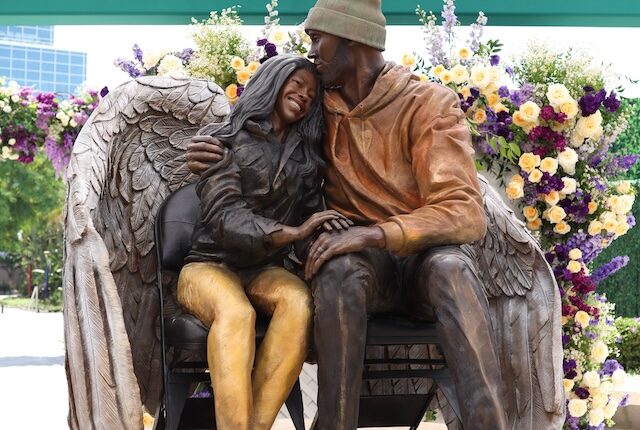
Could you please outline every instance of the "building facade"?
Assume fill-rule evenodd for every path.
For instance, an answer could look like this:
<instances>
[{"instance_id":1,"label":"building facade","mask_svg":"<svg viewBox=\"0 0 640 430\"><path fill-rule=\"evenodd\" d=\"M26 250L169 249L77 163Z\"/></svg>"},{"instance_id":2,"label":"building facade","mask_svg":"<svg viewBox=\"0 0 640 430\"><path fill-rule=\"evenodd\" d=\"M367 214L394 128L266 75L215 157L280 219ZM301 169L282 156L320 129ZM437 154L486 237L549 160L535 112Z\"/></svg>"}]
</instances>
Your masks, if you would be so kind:
<instances>
[{"instance_id":1,"label":"building facade","mask_svg":"<svg viewBox=\"0 0 640 430\"><path fill-rule=\"evenodd\" d=\"M23 86L32 86L35 90L44 92L51 91L63 95L75 93L78 87L82 86L86 78L86 53L57 49L53 48L54 38L54 26L0 26L0 76L4 76L8 80L14 80Z\"/></svg>"}]
</instances>

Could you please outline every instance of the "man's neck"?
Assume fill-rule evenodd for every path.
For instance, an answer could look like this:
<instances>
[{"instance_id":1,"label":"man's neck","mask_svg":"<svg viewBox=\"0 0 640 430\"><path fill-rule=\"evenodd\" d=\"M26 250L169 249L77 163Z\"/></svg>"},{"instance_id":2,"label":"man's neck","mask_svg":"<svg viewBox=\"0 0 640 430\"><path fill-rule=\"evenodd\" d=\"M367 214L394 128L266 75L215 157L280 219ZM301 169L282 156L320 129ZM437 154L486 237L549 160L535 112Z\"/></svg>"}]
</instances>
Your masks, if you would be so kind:
<instances>
[{"instance_id":1,"label":"man's neck","mask_svg":"<svg viewBox=\"0 0 640 430\"><path fill-rule=\"evenodd\" d=\"M380 52L377 52L373 55L364 55L356 59L356 65L354 72L345 77L344 82L339 91L343 99L352 111L355 107L360 103L370 94L377 79L385 65L385 61Z\"/></svg>"}]
</instances>

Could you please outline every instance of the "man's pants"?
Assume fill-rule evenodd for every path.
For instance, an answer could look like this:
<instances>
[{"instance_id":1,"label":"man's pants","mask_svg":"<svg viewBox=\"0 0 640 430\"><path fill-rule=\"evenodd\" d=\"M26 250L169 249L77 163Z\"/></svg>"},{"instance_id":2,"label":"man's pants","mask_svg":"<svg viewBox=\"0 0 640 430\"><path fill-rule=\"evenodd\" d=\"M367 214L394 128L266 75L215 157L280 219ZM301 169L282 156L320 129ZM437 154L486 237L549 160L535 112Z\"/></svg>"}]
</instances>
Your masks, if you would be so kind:
<instances>
[{"instance_id":1,"label":"man's pants","mask_svg":"<svg viewBox=\"0 0 640 430\"><path fill-rule=\"evenodd\" d=\"M472 260L458 246L435 247L424 253L404 258L398 257L385 250L370 249L360 253L339 256L324 264L312 284L315 308L314 338L318 364L318 429L323 430L352 430L357 428L359 400L361 387L368 313L398 311L416 317L431 318L435 316L444 354L452 375L461 412L461 421L465 430L479 430L506 429L506 419L501 400L501 383L500 370L493 343L488 305Z\"/></svg>"}]
</instances>

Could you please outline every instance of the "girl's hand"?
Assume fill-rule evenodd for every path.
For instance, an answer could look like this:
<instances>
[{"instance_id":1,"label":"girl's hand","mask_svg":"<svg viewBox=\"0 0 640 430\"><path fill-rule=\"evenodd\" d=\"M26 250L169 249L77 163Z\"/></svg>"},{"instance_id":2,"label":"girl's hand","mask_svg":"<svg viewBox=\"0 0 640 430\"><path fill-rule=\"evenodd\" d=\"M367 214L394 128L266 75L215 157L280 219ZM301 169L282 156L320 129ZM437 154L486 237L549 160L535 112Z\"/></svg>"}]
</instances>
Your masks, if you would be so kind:
<instances>
[{"instance_id":1,"label":"girl's hand","mask_svg":"<svg viewBox=\"0 0 640 430\"><path fill-rule=\"evenodd\" d=\"M297 240L301 240L306 238L313 234L320 227L327 231L346 230L353 225L353 222L335 210L327 210L325 211L315 213L305 221L302 225L298 227L298 234L299 236Z\"/></svg>"}]
</instances>

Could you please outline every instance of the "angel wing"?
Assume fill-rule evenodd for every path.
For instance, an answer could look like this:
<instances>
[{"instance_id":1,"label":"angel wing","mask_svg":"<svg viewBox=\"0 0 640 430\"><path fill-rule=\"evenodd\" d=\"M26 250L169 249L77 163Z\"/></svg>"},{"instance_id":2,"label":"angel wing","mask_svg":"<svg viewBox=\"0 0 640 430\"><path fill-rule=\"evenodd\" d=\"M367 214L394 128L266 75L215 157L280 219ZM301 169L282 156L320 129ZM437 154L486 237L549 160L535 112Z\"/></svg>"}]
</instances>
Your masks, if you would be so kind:
<instances>
[{"instance_id":1,"label":"angel wing","mask_svg":"<svg viewBox=\"0 0 640 430\"><path fill-rule=\"evenodd\" d=\"M67 173L67 199L65 210L64 314L67 371L70 401L69 425L73 429L142 429L142 404L152 411L158 404L162 380L160 346L156 328L159 314L153 229L155 215L164 198L172 191L195 180L186 165L185 151L187 142L203 124L222 121L229 113L229 106L222 90L215 84L200 80L143 77L120 86L104 98L77 138Z\"/></svg>"},{"instance_id":2,"label":"angel wing","mask_svg":"<svg viewBox=\"0 0 640 430\"><path fill-rule=\"evenodd\" d=\"M564 421L565 402L562 380L561 305L558 287L552 272L535 240L522 223L506 205L498 194L482 176L478 175L488 221L488 230L483 240L471 245L466 245L476 257L487 297L489 301L496 342L505 386L504 399L511 428L526 429L544 429L561 428Z\"/></svg>"}]
</instances>

